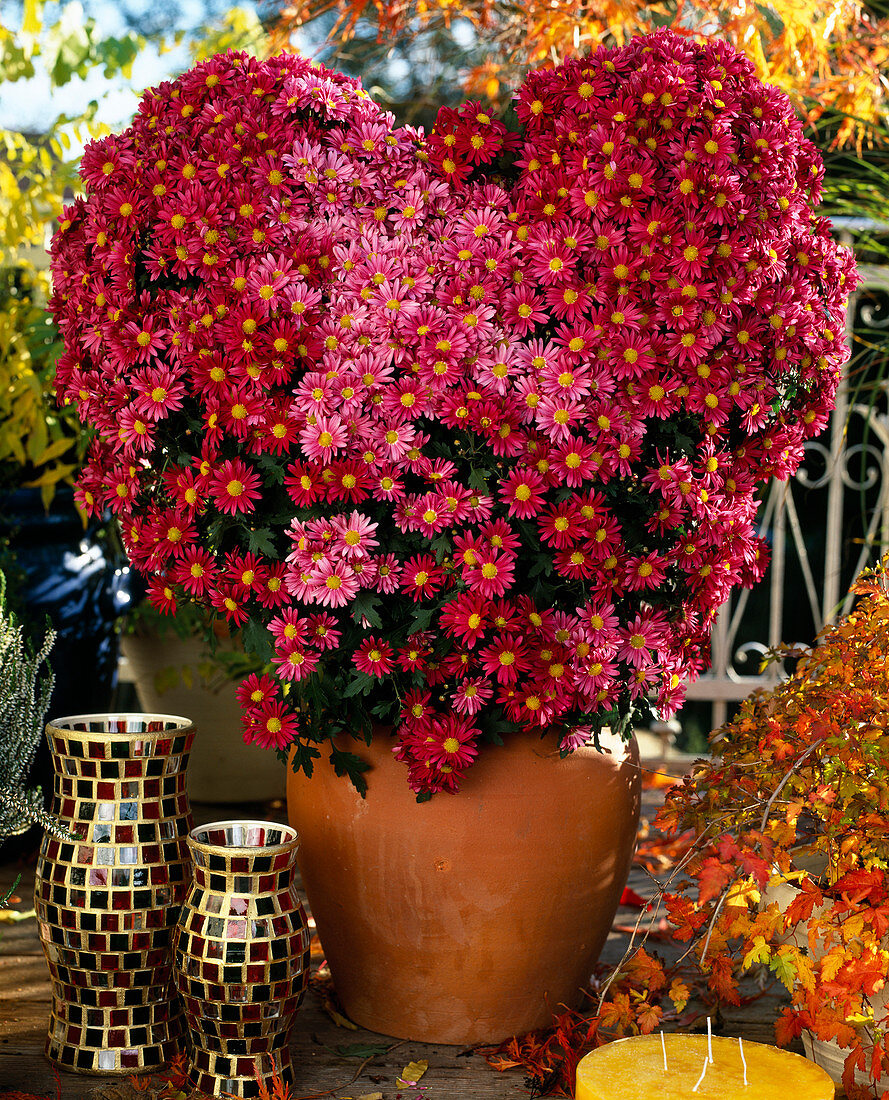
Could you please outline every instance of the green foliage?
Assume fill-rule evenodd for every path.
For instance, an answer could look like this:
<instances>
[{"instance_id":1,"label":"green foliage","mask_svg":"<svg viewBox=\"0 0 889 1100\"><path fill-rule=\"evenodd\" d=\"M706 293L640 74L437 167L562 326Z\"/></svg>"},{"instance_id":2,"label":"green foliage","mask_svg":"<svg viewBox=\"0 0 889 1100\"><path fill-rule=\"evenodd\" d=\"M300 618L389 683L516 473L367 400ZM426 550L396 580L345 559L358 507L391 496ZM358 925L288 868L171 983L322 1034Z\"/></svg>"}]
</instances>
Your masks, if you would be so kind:
<instances>
[{"instance_id":1,"label":"green foliage","mask_svg":"<svg viewBox=\"0 0 889 1100\"><path fill-rule=\"evenodd\" d=\"M5 598L5 578L0 573L0 839L22 831L31 823L39 823L58 835L66 835L57 821L43 810L40 790L26 788L27 775L43 731L43 726L54 680L47 662L56 635L49 629L40 648L35 651L28 641L16 616L7 610Z\"/></svg>"},{"instance_id":2,"label":"green foliage","mask_svg":"<svg viewBox=\"0 0 889 1100\"><path fill-rule=\"evenodd\" d=\"M110 131L108 126L97 121L98 103L94 101L79 115L59 114L39 137L0 127L0 493L23 486L40 488L47 507L59 482L67 479L81 465L89 438L73 408L58 410L52 393L56 361L62 349L54 326L43 307L49 290L44 247L49 225L62 214L65 198L80 191L77 160L71 155L75 148ZM24 0L21 29L14 31L0 19L0 82L7 85L33 78L40 69L47 73L51 92L60 92L76 78L85 80L98 71L110 82L120 77L131 80L134 59L151 46L163 53L167 45L160 36L147 37L129 30L120 37L103 37L94 18L85 18L80 4L65 4L54 21L47 20L44 0ZM189 51L194 58L230 48L260 50L264 42L262 28L254 12L234 7L219 28L201 28Z\"/></svg>"},{"instance_id":3,"label":"green foliage","mask_svg":"<svg viewBox=\"0 0 889 1100\"><path fill-rule=\"evenodd\" d=\"M57 357L61 349L56 329L42 305L45 293L44 277L24 268L0 270L0 490L10 491L22 486L40 488L47 507L58 483L73 473L81 463L89 435L81 430L74 407L58 409L52 394L52 383Z\"/></svg>"}]
</instances>

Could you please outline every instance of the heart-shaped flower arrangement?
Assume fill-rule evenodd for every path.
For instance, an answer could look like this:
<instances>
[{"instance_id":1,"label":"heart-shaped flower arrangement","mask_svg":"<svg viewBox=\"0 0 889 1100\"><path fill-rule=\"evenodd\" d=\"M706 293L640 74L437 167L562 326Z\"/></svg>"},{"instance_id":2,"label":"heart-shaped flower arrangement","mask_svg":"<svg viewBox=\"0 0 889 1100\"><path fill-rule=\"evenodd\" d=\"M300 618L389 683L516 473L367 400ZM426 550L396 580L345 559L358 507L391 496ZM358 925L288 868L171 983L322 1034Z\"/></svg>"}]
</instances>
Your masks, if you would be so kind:
<instances>
[{"instance_id":1,"label":"heart-shaped flower arrangement","mask_svg":"<svg viewBox=\"0 0 889 1100\"><path fill-rule=\"evenodd\" d=\"M241 686L247 740L281 748L295 742L297 762L309 769L319 742L340 730L369 730L372 719L397 727L396 751L416 792L456 788L479 743L511 730L555 727L566 751L603 726L675 709L687 679L705 667L712 618L733 585L757 580L765 558L753 526L758 483L795 470L805 441L825 425L844 358L844 309L854 265L814 214L822 168L783 94L758 82L749 63L723 43L701 45L665 31L530 75L516 97L517 135L472 104L441 111L432 135L397 127L354 81L287 55L260 62L238 54L220 56L145 94L132 127L87 147L81 170L88 194L66 210L53 244L54 310L66 342L57 388L98 431L78 489L86 508L118 513L131 561L150 578L150 599L169 612L184 595L227 617L263 666ZM333 764L356 777L360 764L334 747Z\"/></svg>"}]
</instances>

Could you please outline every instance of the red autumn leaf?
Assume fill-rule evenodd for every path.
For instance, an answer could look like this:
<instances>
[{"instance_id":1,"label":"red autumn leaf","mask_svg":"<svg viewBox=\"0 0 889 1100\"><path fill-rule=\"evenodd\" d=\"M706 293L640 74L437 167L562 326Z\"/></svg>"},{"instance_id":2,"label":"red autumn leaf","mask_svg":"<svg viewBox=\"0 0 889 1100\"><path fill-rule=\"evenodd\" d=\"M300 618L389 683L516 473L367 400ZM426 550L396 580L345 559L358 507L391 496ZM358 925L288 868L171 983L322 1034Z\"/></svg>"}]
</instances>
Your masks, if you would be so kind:
<instances>
[{"instance_id":1,"label":"red autumn leaf","mask_svg":"<svg viewBox=\"0 0 889 1100\"><path fill-rule=\"evenodd\" d=\"M790 1008L784 1007L775 1024L776 1045L783 1047L788 1045L802 1034L803 1027L799 1019Z\"/></svg>"},{"instance_id":2,"label":"red autumn leaf","mask_svg":"<svg viewBox=\"0 0 889 1100\"><path fill-rule=\"evenodd\" d=\"M853 988L871 996L878 990L883 988L885 976L885 965L879 954L873 950L866 950L857 958L850 960L848 970Z\"/></svg>"},{"instance_id":3,"label":"red autumn leaf","mask_svg":"<svg viewBox=\"0 0 889 1100\"><path fill-rule=\"evenodd\" d=\"M733 971L733 963L731 958L726 955L716 955L712 960L712 968L709 975L709 986L723 1000L735 1005L740 1003L736 980Z\"/></svg>"},{"instance_id":4,"label":"red autumn leaf","mask_svg":"<svg viewBox=\"0 0 889 1100\"><path fill-rule=\"evenodd\" d=\"M877 908L866 911L864 915L867 922L870 926L873 936L881 941L889 930L889 906L884 905Z\"/></svg>"},{"instance_id":5,"label":"red autumn leaf","mask_svg":"<svg viewBox=\"0 0 889 1100\"><path fill-rule=\"evenodd\" d=\"M867 871L863 870L855 870L846 873L835 883L835 889L846 898L857 903L867 898L877 903L881 902L885 898L884 872L880 870Z\"/></svg>"},{"instance_id":6,"label":"red autumn leaf","mask_svg":"<svg viewBox=\"0 0 889 1100\"><path fill-rule=\"evenodd\" d=\"M772 868L769 862L748 849L742 849L738 856L738 863L745 875L752 876L761 887L767 883L772 873Z\"/></svg>"},{"instance_id":7,"label":"red autumn leaf","mask_svg":"<svg viewBox=\"0 0 889 1100\"><path fill-rule=\"evenodd\" d=\"M844 1088L848 1091L850 1086L854 1087L854 1077L856 1069L865 1070L866 1066L866 1058L865 1053L860 1042L857 1041L846 1057L842 1074L842 1080Z\"/></svg>"},{"instance_id":8,"label":"red autumn leaf","mask_svg":"<svg viewBox=\"0 0 889 1100\"><path fill-rule=\"evenodd\" d=\"M695 908L690 900L675 894L666 894L664 899L669 917L674 926L673 937L680 942L691 940L706 921L706 914Z\"/></svg>"},{"instance_id":9,"label":"red autumn leaf","mask_svg":"<svg viewBox=\"0 0 889 1100\"><path fill-rule=\"evenodd\" d=\"M641 896L631 888L627 886L623 890L620 900L620 906L645 910L651 908L651 902Z\"/></svg>"},{"instance_id":10,"label":"red autumn leaf","mask_svg":"<svg viewBox=\"0 0 889 1100\"><path fill-rule=\"evenodd\" d=\"M805 923L811 917L815 906L821 899L820 891L807 879L803 879L800 889L786 909L787 924Z\"/></svg>"},{"instance_id":11,"label":"red autumn leaf","mask_svg":"<svg viewBox=\"0 0 889 1100\"><path fill-rule=\"evenodd\" d=\"M699 896L699 904L703 905L707 902L719 896L725 887L735 874L735 868L729 863L724 863L714 857L709 857L704 863L698 876Z\"/></svg>"},{"instance_id":12,"label":"red autumn leaf","mask_svg":"<svg viewBox=\"0 0 889 1100\"><path fill-rule=\"evenodd\" d=\"M870 1075L872 1080L879 1081L882 1075L885 1055L885 1052L882 1040L878 1039L874 1042L871 1054L870 1065Z\"/></svg>"},{"instance_id":13,"label":"red autumn leaf","mask_svg":"<svg viewBox=\"0 0 889 1100\"><path fill-rule=\"evenodd\" d=\"M719 859L724 863L731 863L738 857L740 850L737 841L733 836L726 834L718 839L715 846Z\"/></svg>"}]
</instances>

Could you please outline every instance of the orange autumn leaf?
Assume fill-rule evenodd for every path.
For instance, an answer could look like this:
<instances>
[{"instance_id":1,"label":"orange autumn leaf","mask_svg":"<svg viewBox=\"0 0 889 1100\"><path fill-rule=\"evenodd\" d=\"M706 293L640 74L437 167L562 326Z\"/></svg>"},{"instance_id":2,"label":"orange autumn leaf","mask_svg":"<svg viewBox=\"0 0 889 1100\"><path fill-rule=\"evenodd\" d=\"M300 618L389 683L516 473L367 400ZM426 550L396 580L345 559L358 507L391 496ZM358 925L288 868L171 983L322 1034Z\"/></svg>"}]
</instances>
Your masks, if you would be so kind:
<instances>
[{"instance_id":1,"label":"orange autumn leaf","mask_svg":"<svg viewBox=\"0 0 889 1100\"><path fill-rule=\"evenodd\" d=\"M521 1066L522 1062L518 1060L498 1056L496 1057L489 1057L487 1060L489 1065L493 1068L499 1071L503 1071Z\"/></svg>"},{"instance_id":2,"label":"orange autumn leaf","mask_svg":"<svg viewBox=\"0 0 889 1100\"><path fill-rule=\"evenodd\" d=\"M686 982L678 978L674 978L671 984L669 992L669 996L677 1013L681 1013L687 1005L690 997L690 990Z\"/></svg>"},{"instance_id":3,"label":"orange autumn leaf","mask_svg":"<svg viewBox=\"0 0 889 1100\"><path fill-rule=\"evenodd\" d=\"M666 976L663 963L649 954L644 948L639 948L628 961L626 965L626 970L629 976L647 990L657 992L666 985Z\"/></svg>"},{"instance_id":4,"label":"orange autumn leaf","mask_svg":"<svg viewBox=\"0 0 889 1100\"><path fill-rule=\"evenodd\" d=\"M731 1004L738 1005L740 1001L732 958L722 955L717 955L712 962L709 978L710 988L723 1000Z\"/></svg>"},{"instance_id":5,"label":"orange autumn leaf","mask_svg":"<svg viewBox=\"0 0 889 1100\"><path fill-rule=\"evenodd\" d=\"M775 1027L776 1042L778 1046L783 1047L788 1045L799 1037L803 1029L799 1019L787 1008L783 1008L776 1022Z\"/></svg>"},{"instance_id":6,"label":"orange autumn leaf","mask_svg":"<svg viewBox=\"0 0 889 1100\"><path fill-rule=\"evenodd\" d=\"M603 1027L621 1029L629 1025L633 1017L629 995L624 993L618 993L604 1003L600 1016L600 1021Z\"/></svg>"},{"instance_id":7,"label":"orange autumn leaf","mask_svg":"<svg viewBox=\"0 0 889 1100\"><path fill-rule=\"evenodd\" d=\"M646 1004L643 1011L637 1012L636 1019L637 1024L642 1034L649 1034L660 1026L663 1014L661 1007L657 1005Z\"/></svg>"}]
</instances>

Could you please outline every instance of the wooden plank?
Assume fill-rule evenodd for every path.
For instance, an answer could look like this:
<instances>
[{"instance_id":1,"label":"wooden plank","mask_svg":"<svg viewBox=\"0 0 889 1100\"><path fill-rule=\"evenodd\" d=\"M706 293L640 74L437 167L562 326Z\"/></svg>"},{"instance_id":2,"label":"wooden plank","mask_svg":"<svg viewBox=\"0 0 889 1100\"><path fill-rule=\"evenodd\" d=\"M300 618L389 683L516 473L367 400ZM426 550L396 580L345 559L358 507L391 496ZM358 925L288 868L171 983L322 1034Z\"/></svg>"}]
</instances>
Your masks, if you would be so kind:
<instances>
[{"instance_id":1,"label":"wooden plank","mask_svg":"<svg viewBox=\"0 0 889 1100\"><path fill-rule=\"evenodd\" d=\"M413 1060L427 1060L430 1068L423 1081L438 1087L438 1095L493 1100L527 1096L521 1072L499 1073L491 1069L480 1055L453 1047L402 1042L365 1031L338 1027L322 1009L318 993L310 990L296 1020L291 1047L296 1074L295 1098L332 1089L333 1094L353 1097L378 1090L392 1098L398 1090L395 1082L404 1065ZM18 924L3 925L0 946L0 1098L7 1092L21 1091L66 1100L131 1100L121 1080L56 1072L42 1054L51 1004L51 982L39 940L36 920L32 918ZM346 1056L354 1044L385 1046L390 1052L376 1057L362 1068L362 1059ZM14 908L30 907L34 871L30 869L17 892L22 901ZM360 1067L362 1075L352 1084L349 1080Z\"/></svg>"},{"instance_id":2,"label":"wooden plank","mask_svg":"<svg viewBox=\"0 0 889 1100\"><path fill-rule=\"evenodd\" d=\"M340 1100L378 1091L387 1100L396 1100L398 1074L408 1062L426 1060L430 1067L422 1082L438 1100L511 1100L529 1095L520 1069L500 1073L490 1068L480 1054L451 1047L397 1041L360 1029L354 1031L337 1026L323 1010L317 990L310 989L298 1016L291 1043L296 1076L295 1100L326 1093ZM35 918L15 924L0 924L0 1098L15 1090L62 1100L143 1100L157 1091L138 1094L121 1079L56 1073L42 1054L51 1003L51 983L39 940ZM723 1008L714 1021L717 1031L755 1041L774 1043L773 1024L783 997L773 992L738 1009ZM629 941L627 934L611 930L600 961L612 967L622 959ZM26 869L18 892L17 910L30 909L33 889L34 868ZM633 867L628 885L643 897L652 895L652 878L639 867ZM348 1056L355 1044L373 1044L386 1050L363 1067L361 1058ZM664 794L658 791L645 791L642 818L652 821ZM635 909L625 908L618 911L615 926L634 926L639 915ZM0 889L14 880L15 868L0 868ZM681 946L656 942L653 947L668 958ZM206 820L221 816L216 808L207 811ZM350 1080L359 1069L358 1080Z\"/></svg>"},{"instance_id":3,"label":"wooden plank","mask_svg":"<svg viewBox=\"0 0 889 1100\"><path fill-rule=\"evenodd\" d=\"M295 1097L328 1090L353 1097L378 1090L389 1098L397 1091L396 1080L403 1067L411 1061L427 1060L430 1067L423 1082L438 1087L438 1095L478 1097L482 1100L526 1096L521 1072L499 1073L491 1069L478 1053L461 1051L459 1047L435 1046L391 1039L360 1029L354 1031L336 1027L322 1010L318 996L310 991L296 1021L291 1047L296 1079ZM50 1003L49 980L36 973L34 956L5 960L2 979L7 995L0 1009L0 1097L5 1089L55 1094L54 1072L42 1054ZM59 1074L61 1100L82 1100L84 1096L114 1097L117 1081L71 1074ZM355 1044L381 1046L388 1049L363 1066L363 1056L348 1056ZM353 1083L351 1079L360 1068L360 1077Z\"/></svg>"}]
</instances>

